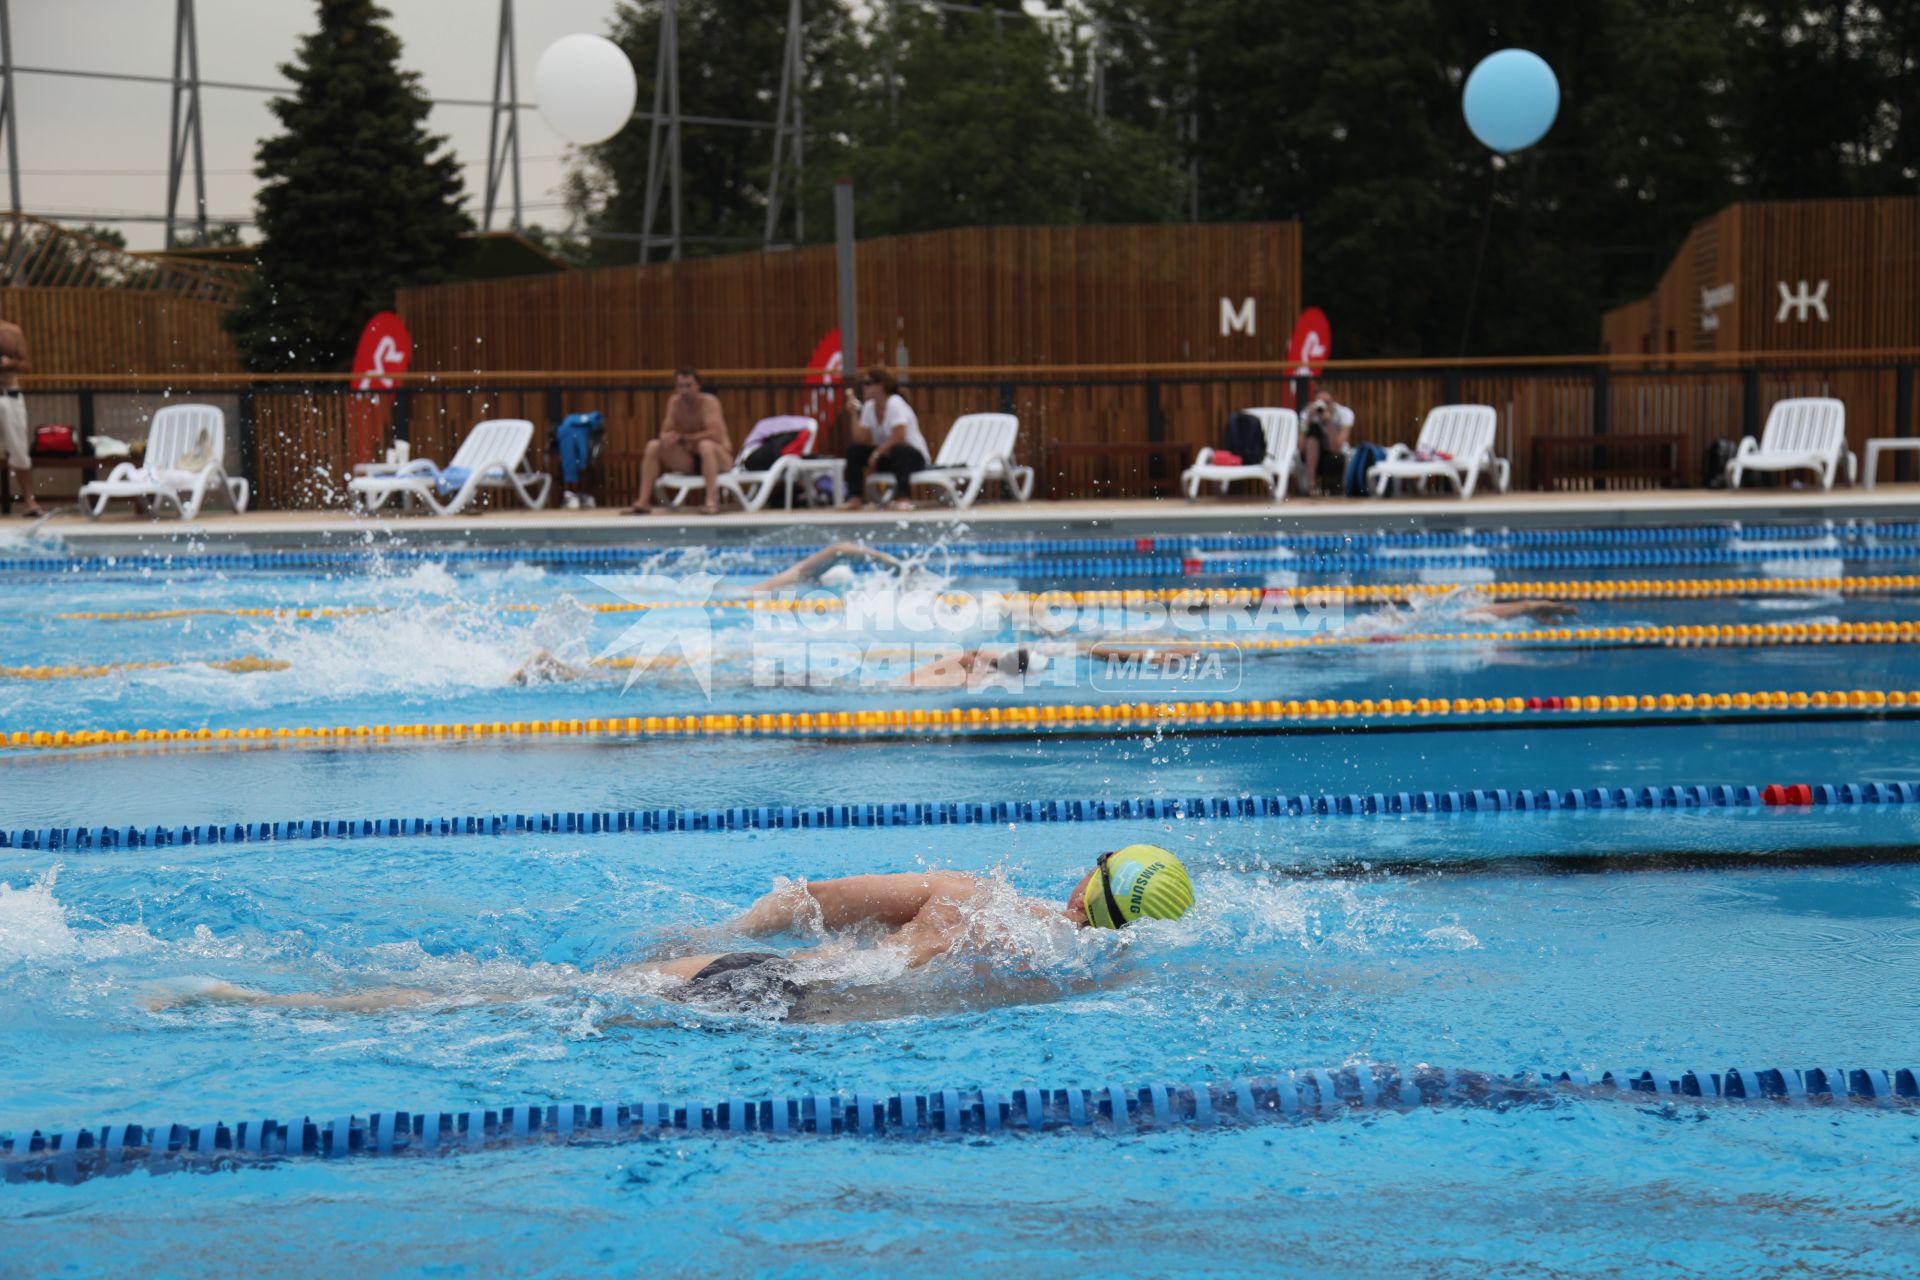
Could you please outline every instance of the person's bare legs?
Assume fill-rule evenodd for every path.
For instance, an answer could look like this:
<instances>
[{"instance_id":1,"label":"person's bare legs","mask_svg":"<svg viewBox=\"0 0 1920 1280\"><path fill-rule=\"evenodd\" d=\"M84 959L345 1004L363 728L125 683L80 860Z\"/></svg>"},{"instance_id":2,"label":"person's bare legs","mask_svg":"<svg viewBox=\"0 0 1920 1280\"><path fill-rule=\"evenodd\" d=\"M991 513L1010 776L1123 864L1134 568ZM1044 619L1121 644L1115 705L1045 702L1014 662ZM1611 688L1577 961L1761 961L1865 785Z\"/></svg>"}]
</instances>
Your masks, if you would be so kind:
<instances>
[{"instance_id":1,"label":"person's bare legs","mask_svg":"<svg viewBox=\"0 0 1920 1280\"><path fill-rule=\"evenodd\" d=\"M656 439L649 442L643 454L640 491L633 505L626 509L626 514L651 514L654 500L654 487L662 473L687 473L699 468L694 453L683 444L677 442L668 444Z\"/></svg>"},{"instance_id":2,"label":"person's bare legs","mask_svg":"<svg viewBox=\"0 0 1920 1280\"><path fill-rule=\"evenodd\" d=\"M706 500L702 510L706 515L719 513L717 480L720 473L734 465L729 449L714 440L701 440L696 447L699 456L700 468L705 484Z\"/></svg>"},{"instance_id":3,"label":"person's bare legs","mask_svg":"<svg viewBox=\"0 0 1920 1280\"><path fill-rule=\"evenodd\" d=\"M37 518L46 515L45 511L39 505L33 491L32 468L15 466L11 469L18 478L22 504L19 514L25 518ZM4 482L5 477L4 472L0 472L0 482Z\"/></svg>"}]
</instances>

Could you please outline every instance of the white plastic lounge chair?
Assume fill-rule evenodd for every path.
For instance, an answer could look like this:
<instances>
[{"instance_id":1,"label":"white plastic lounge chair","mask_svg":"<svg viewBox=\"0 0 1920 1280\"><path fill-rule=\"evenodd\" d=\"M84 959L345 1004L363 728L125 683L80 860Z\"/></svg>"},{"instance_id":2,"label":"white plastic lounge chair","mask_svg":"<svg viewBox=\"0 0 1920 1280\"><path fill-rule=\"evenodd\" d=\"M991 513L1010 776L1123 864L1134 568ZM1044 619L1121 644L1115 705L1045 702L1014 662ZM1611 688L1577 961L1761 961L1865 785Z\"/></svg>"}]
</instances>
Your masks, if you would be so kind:
<instances>
[{"instance_id":1,"label":"white plastic lounge chair","mask_svg":"<svg viewBox=\"0 0 1920 1280\"><path fill-rule=\"evenodd\" d=\"M1819 475L1824 489L1832 489L1841 457L1845 459L1849 485L1858 482L1858 458L1847 446L1844 403L1835 398L1797 398L1778 401L1771 407L1760 441L1745 436L1726 471L1729 488L1739 489L1745 470L1768 471L1808 469Z\"/></svg>"},{"instance_id":2,"label":"white plastic lounge chair","mask_svg":"<svg viewBox=\"0 0 1920 1280\"><path fill-rule=\"evenodd\" d=\"M1232 482L1247 480L1268 484L1275 502L1285 501L1289 479L1295 476L1299 459L1299 419L1293 409L1264 407L1245 410L1259 420L1266 440L1266 456L1256 464L1218 464L1213 461L1216 450L1206 447L1199 451L1192 466L1182 473L1181 480L1189 500L1197 500L1201 484L1214 482L1223 496Z\"/></svg>"},{"instance_id":3,"label":"white plastic lounge chair","mask_svg":"<svg viewBox=\"0 0 1920 1280\"><path fill-rule=\"evenodd\" d=\"M1446 479L1463 499L1472 497L1482 471L1492 472L1498 491L1507 492L1510 478L1510 463L1493 453L1499 415L1493 407L1484 405L1450 405L1433 408L1425 419L1416 446L1396 444L1388 452L1386 458L1368 470L1368 481L1376 496L1385 496L1392 481Z\"/></svg>"},{"instance_id":4,"label":"white plastic lounge chair","mask_svg":"<svg viewBox=\"0 0 1920 1280\"><path fill-rule=\"evenodd\" d=\"M251 494L248 480L228 478L224 472L224 414L218 407L202 405L169 405L158 410L151 420L143 464L136 465L129 461L117 464L105 479L84 484L78 493L90 519L100 516L109 502L117 498L147 500L156 515L162 504L170 506L183 519L195 519L209 492L224 492L236 513L245 511Z\"/></svg>"},{"instance_id":5,"label":"white plastic lounge chair","mask_svg":"<svg viewBox=\"0 0 1920 1280\"><path fill-rule=\"evenodd\" d=\"M530 470L525 457L533 436L533 423L523 419L493 419L476 423L444 470L428 459L413 459L391 474L358 477L349 482L349 497L358 510L370 514L397 496L405 509L417 498L439 515L452 515L464 510L482 488L511 490L530 508L543 507L553 477Z\"/></svg>"},{"instance_id":6,"label":"white plastic lounge chair","mask_svg":"<svg viewBox=\"0 0 1920 1280\"><path fill-rule=\"evenodd\" d=\"M912 473L910 484L940 487L959 509L971 506L988 480L1005 482L1019 501L1029 500L1034 482L1033 468L1014 464L1014 452L1019 426L1017 416L1003 413L979 413L960 416L948 432L931 467ZM883 501L892 496L895 481L890 474L869 475L867 483L881 487Z\"/></svg>"},{"instance_id":7,"label":"white plastic lounge chair","mask_svg":"<svg viewBox=\"0 0 1920 1280\"><path fill-rule=\"evenodd\" d=\"M819 425L813 418L797 415L787 415L760 420L749 434L733 467L717 476L715 502L722 496L732 495L748 513L763 509L794 460L794 455L782 455L765 471L748 471L743 468L746 458L761 438L793 430L803 433L805 442L799 453L802 457L812 451ZM680 508L691 493L705 488L704 476L697 473L673 473L660 476L656 484L656 493L663 490L672 494L671 508Z\"/></svg>"}]
</instances>

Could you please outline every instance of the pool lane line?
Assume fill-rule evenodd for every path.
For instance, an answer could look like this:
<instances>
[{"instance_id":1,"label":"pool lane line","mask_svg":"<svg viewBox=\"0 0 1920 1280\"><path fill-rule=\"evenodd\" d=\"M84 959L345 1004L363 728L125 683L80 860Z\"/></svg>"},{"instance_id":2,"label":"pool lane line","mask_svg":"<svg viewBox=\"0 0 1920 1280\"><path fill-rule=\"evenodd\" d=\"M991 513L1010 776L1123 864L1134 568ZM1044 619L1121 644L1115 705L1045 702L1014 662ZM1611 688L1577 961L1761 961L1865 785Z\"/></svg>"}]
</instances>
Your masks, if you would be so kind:
<instances>
[{"instance_id":1,"label":"pool lane line","mask_svg":"<svg viewBox=\"0 0 1920 1280\"><path fill-rule=\"evenodd\" d=\"M1495 600L1542 599L1561 601L1656 600L1817 594L1849 596L1896 595L1920 591L1920 574L1783 578L1674 578L1607 581L1556 581L1489 583L1330 584L1301 587L1213 587L1125 588L1085 590L942 592L937 599L957 606L984 599L1014 606L1141 606L1157 604L1238 607L1284 602L1311 604L1327 602L1385 604L1460 594L1483 595ZM836 594L820 591L691 601L683 599L586 603L579 606L599 615L657 610L700 608L777 613L832 613L844 611L845 601ZM70 611L53 615L61 621L160 621L219 616L281 620L323 620L397 611L391 605L342 608L202 608L114 611ZM552 606L521 602L500 603L466 602L469 608L537 613Z\"/></svg>"},{"instance_id":2,"label":"pool lane line","mask_svg":"<svg viewBox=\"0 0 1920 1280\"><path fill-rule=\"evenodd\" d=\"M1449 791L1043 799L993 801L895 802L495 814L394 818L365 817L166 826L90 825L0 831L0 848L42 851L76 851L410 837L708 833L754 831L1094 823L1117 821L1195 821L1403 816L1519 812L1592 812L1920 805L1920 782L1608 787L1548 789L1493 788Z\"/></svg>"},{"instance_id":3,"label":"pool lane line","mask_svg":"<svg viewBox=\"0 0 1920 1280\"><path fill-rule=\"evenodd\" d=\"M1920 522L1869 520L1763 525L1740 523L1620 528L1363 531L1330 533L1208 534L968 540L940 544L948 555L982 557L1118 556L1122 561L1216 553L1279 551L1310 554L1398 551L1472 551L1484 555L1558 548L1594 555L1589 549L1703 548L1820 538L1852 545L1920 537ZM330 568L423 563L476 564L526 563L559 564L656 563L664 557L719 554L745 559L796 559L821 548L817 544L710 546L574 546L301 548L215 552L8 556L0 561L0 573L164 570L178 567L255 569ZM895 555L918 555L930 549L926 543L875 542L870 545Z\"/></svg>"},{"instance_id":4,"label":"pool lane line","mask_svg":"<svg viewBox=\"0 0 1920 1280\"><path fill-rule=\"evenodd\" d=\"M1622 725L1653 727L1681 724L1848 719L1906 719L1920 717L1920 690L1767 691L1510 697L1403 698L1023 704L1010 706L761 713L719 712L578 719L221 728L0 731L0 746L15 750L65 750L102 746L190 743L240 746L441 742L483 739L754 737L873 741L967 736L1122 737L1145 733L1265 735L1306 732L1391 733L1431 729Z\"/></svg>"},{"instance_id":5,"label":"pool lane line","mask_svg":"<svg viewBox=\"0 0 1920 1280\"><path fill-rule=\"evenodd\" d=\"M1805 647L1844 644L1904 644L1920 642L1920 622L1903 620L1878 622L1731 624L1562 628L1542 627L1519 631L1430 632L1357 635L1324 632L1298 637L1251 637L1235 640L1201 639L1160 639L1095 641L1134 650L1275 652L1343 647L1375 647L1394 644L1432 645L1465 644L1497 646L1507 650L1541 648L1576 651L1659 649ZM288 670L292 663L245 654L239 658L0 667L0 680L41 681L102 678L123 672L163 670L196 666L240 674ZM685 666L684 659L663 655L655 658L594 658L584 665L602 670L663 669ZM875 657L912 657L910 646L869 654Z\"/></svg>"},{"instance_id":6,"label":"pool lane line","mask_svg":"<svg viewBox=\"0 0 1920 1280\"><path fill-rule=\"evenodd\" d=\"M1920 545L1860 545L1844 547L1762 547L1651 549L1483 551L1470 553L1290 552L1261 555L1211 555L1204 553L1123 557L971 559L941 567L959 574L1061 579L1180 578L1239 575L1283 571L1302 574L1338 574L1429 570L1521 570L1723 566L1804 561L1898 562L1920 560ZM353 568L380 566L392 558L373 554L357 560L307 560L295 552L290 559L261 560L225 554L174 557L0 558L0 577L36 574L65 579L91 571L117 575L180 571L199 573L232 569ZM549 567L577 565L583 569L605 571L621 563L620 557L562 556L524 551L497 559ZM678 565L643 564L649 572L680 572Z\"/></svg>"},{"instance_id":7,"label":"pool lane line","mask_svg":"<svg viewBox=\"0 0 1920 1280\"><path fill-rule=\"evenodd\" d=\"M131 1172L207 1171L262 1166L300 1158L331 1160L429 1156L570 1145L597 1146L692 1134L768 1138L972 1139L1047 1134L1137 1134L1202 1131L1391 1111L1617 1102L1658 1106L1765 1105L1788 1109L1844 1107L1907 1112L1920 1103L1920 1072L1914 1068L1559 1071L1500 1073L1364 1063L1213 1082L1062 1088L946 1089L892 1094L839 1090L775 1097L658 1095L652 1100L521 1104L422 1112L389 1110L331 1116L55 1129L0 1134L0 1171L5 1181L70 1183Z\"/></svg>"}]
</instances>

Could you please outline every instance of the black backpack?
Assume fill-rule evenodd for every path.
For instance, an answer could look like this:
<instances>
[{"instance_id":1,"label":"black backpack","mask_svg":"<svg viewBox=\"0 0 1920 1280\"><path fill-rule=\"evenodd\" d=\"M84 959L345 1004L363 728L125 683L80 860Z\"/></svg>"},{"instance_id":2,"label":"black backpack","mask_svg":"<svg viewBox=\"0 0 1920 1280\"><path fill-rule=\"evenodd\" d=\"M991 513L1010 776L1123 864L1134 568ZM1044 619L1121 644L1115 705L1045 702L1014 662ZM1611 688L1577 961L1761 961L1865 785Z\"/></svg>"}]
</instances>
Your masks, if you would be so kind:
<instances>
[{"instance_id":1,"label":"black backpack","mask_svg":"<svg viewBox=\"0 0 1920 1280\"><path fill-rule=\"evenodd\" d=\"M1255 465L1264 461L1267 450L1265 434L1259 419L1251 413L1240 411L1232 414L1227 421L1223 448L1227 451L1239 456L1244 465Z\"/></svg>"}]
</instances>

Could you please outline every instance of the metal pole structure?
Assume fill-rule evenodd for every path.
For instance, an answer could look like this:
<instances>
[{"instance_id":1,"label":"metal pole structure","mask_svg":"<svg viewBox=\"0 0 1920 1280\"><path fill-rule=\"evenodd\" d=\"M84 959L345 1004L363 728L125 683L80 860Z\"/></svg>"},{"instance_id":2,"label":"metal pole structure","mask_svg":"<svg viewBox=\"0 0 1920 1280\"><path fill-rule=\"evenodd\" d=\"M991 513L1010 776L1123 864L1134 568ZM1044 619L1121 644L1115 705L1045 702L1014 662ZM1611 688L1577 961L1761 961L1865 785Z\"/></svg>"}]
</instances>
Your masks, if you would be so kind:
<instances>
[{"instance_id":1,"label":"metal pole structure","mask_svg":"<svg viewBox=\"0 0 1920 1280\"><path fill-rule=\"evenodd\" d=\"M501 0L493 95L489 124L489 144L481 230L490 230L501 181L506 169L511 169L512 203L511 229L522 230L521 159L517 104L517 59L515 48L513 0Z\"/></svg>"},{"instance_id":2,"label":"metal pole structure","mask_svg":"<svg viewBox=\"0 0 1920 1280\"><path fill-rule=\"evenodd\" d=\"M786 38L777 99L773 155L768 186L764 244L768 248L774 244L780 218L783 190L783 166L790 150L797 152L799 132L797 122L800 67L801 9L800 0L790 0ZM797 221L800 201L797 192L795 201Z\"/></svg>"},{"instance_id":3,"label":"metal pole structure","mask_svg":"<svg viewBox=\"0 0 1920 1280\"><path fill-rule=\"evenodd\" d=\"M189 150L193 167L196 205L194 220L196 242L204 244L208 237L203 132L197 50L197 27L193 0L176 0L176 13L169 140L165 245L171 249L179 243L177 206Z\"/></svg>"},{"instance_id":4,"label":"metal pole structure","mask_svg":"<svg viewBox=\"0 0 1920 1280\"><path fill-rule=\"evenodd\" d=\"M1105 54L1104 24L1096 17L1092 24L1090 54L1089 106L1096 120L1104 120L1106 115Z\"/></svg>"},{"instance_id":5,"label":"metal pole structure","mask_svg":"<svg viewBox=\"0 0 1920 1280\"><path fill-rule=\"evenodd\" d=\"M641 262L649 261L652 247L660 240L654 233L662 184L670 186L670 257L677 261L681 256L681 202L680 129L677 34L677 0L663 0L649 137L648 170L641 237Z\"/></svg>"},{"instance_id":6,"label":"metal pole structure","mask_svg":"<svg viewBox=\"0 0 1920 1280\"><path fill-rule=\"evenodd\" d=\"M834 195L836 231L842 372L845 385L853 387L858 361L855 259L854 189L851 179L836 179Z\"/></svg>"},{"instance_id":7,"label":"metal pole structure","mask_svg":"<svg viewBox=\"0 0 1920 1280\"><path fill-rule=\"evenodd\" d=\"M10 211L13 216L11 236L16 240L20 233L21 200L16 128L17 110L16 86L11 45L9 0L0 0L0 125L4 130L9 186Z\"/></svg>"},{"instance_id":8,"label":"metal pole structure","mask_svg":"<svg viewBox=\"0 0 1920 1280\"><path fill-rule=\"evenodd\" d=\"M670 192L671 260L678 262L682 257L682 132L677 27L677 0L666 0L666 11L672 31L672 72L669 88L670 140Z\"/></svg>"},{"instance_id":9,"label":"metal pole structure","mask_svg":"<svg viewBox=\"0 0 1920 1280\"><path fill-rule=\"evenodd\" d=\"M1200 221L1200 164L1198 146L1199 117L1198 112L1198 78L1197 59L1190 53L1189 58L1189 110L1187 119L1186 142L1189 154L1190 221L1196 223Z\"/></svg>"}]
</instances>

